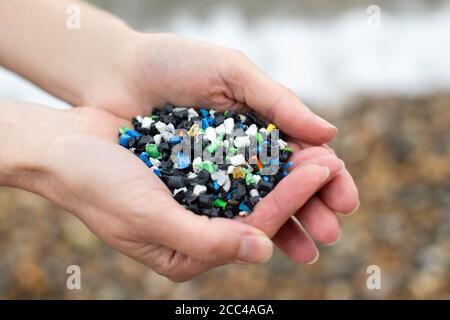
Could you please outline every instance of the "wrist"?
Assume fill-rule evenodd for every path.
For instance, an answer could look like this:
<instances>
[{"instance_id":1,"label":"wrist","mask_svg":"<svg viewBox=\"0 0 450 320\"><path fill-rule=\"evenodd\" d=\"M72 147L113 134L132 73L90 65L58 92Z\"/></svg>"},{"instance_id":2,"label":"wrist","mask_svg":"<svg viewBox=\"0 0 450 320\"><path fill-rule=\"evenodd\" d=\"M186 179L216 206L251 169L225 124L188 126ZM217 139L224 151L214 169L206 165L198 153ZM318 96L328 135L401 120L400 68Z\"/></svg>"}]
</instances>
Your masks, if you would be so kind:
<instances>
[{"instance_id":1,"label":"wrist","mask_svg":"<svg viewBox=\"0 0 450 320\"><path fill-rule=\"evenodd\" d=\"M49 172L51 142L55 132L60 124L65 121L66 111L54 110L43 106L39 106L31 104L11 102L0 102L0 133L3 138L2 145L2 150L0 154L0 185L20 188L36 192L38 182L43 181Z\"/></svg>"}]
</instances>

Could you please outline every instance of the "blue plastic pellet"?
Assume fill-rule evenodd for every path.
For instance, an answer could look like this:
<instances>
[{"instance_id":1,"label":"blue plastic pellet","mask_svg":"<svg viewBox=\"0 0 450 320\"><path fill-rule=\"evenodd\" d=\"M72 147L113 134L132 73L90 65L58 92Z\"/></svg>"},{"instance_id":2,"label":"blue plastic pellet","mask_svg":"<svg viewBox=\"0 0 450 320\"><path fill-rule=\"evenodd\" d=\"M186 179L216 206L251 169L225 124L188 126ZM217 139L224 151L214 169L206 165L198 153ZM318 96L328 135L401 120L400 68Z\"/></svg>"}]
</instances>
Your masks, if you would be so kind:
<instances>
[{"instance_id":1,"label":"blue plastic pellet","mask_svg":"<svg viewBox=\"0 0 450 320\"><path fill-rule=\"evenodd\" d=\"M132 129L128 130L124 133L132 137L140 137L141 135L140 133L135 130L130 130Z\"/></svg>"},{"instance_id":2,"label":"blue plastic pellet","mask_svg":"<svg viewBox=\"0 0 450 320\"><path fill-rule=\"evenodd\" d=\"M180 152L177 155L177 162L178 166L180 169L184 169L190 166L190 160L184 153Z\"/></svg>"},{"instance_id":3,"label":"blue plastic pellet","mask_svg":"<svg viewBox=\"0 0 450 320\"><path fill-rule=\"evenodd\" d=\"M240 129L243 129L244 127L242 122L239 122L239 125Z\"/></svg>"},{"instance_id":4,"label":"blue plastic pellet","mask_svg":"<svg viewBox=\"0 0 450 320\"><path fill-rule=\"evenodd\" d=\"M152 163L150 162L146 152L145 151L141 153L139 157L140 157L140 158L149 168L152 167Z\"/></svg>"},{"instance_id":5,"label":"blue plastic pellet","mask_svg":"<svg viewBox=\"0 0 450 320\"><path fill-rule=\"evenodd\" d=\"M241 202L239 205L239 210L242 211L250 212L252 210L244 203L246 202Z\"/></svg>"},{"instance_id":6,"label":"blue plastic pellet","mask_svg":"<svg viewBox=\"0 0 450 320\"><path fill-rule=\"evenodd\" d=\"M199 110L201 114L202 119L203 118L205 118L209 116L209 114L208 110L204 109L201 109Z\"/></svg>"},{"instance_id":7,"label":"blue plastic pellet","mask_svg":"<svg viewBox=\"0 0 450 320\"><path fill-rule=\"evenodd\" d=\"M267 176L263 176L262 179L267 182L269 182L269 178Z\"/></svg>"},{"instance_id":8,"label":"blue plastic pellet","mask_svg":"<svg viewBox=\"0 0 450 320\"><path fill-rule=\"evenodd\" d=\"M207 119L209 126L210 126L214 124L214 119L210 117L205 118Z\"/></svg>"},{"instance_id":9,"label":"blue plastic pellet","mask_svg":"<svg viewBox=\"0 0 450 320\"><path fill-rule=\"evenodd\" d=\"M131 138L131 136L125 133L121 135L120 134L120 138L119 141L120 145L128 149L129 147L129 141Z\"/></svg>"},{"instance_id":10,"label":"blue plastic pellet","mask_svg":"<svg viewBox=\"0 0 450 320\"><path fill-rule=\"evenodd\" d=\"M271 159L269 163L271 165L279 165L279 158L275 158L277 159Z\"/></svg>"},{"instance_id":11,"label":"blue plastic pellet","mask_svg":"<svg viewBox=\"0 0 450 320\"><path fill-rule=\"evenodd\" d=\"M215 189L216 191L219 190L220 187L217 181L214 181L213 184L214 191Z\"/></svg>"},{"instance_id":12,"label":"blue plastic pellet","mask_svg":"<svg viewBox=\"0 0 450 320\"><path fill-rule=\"evenodd\" d=\"M284 165L284 169L287 169L293 165L293 163L294 162L290 161L288 162Z\"/></svg>"},{"instance_id":13,"label":"blue plastic pellet","mask_svg":"<svg viewBox=\"0 0 450 320\"><path fill-rule=\"evenodd\" d=\"M183 139L183 137L175 135L173 136L169 139L168 143L174 145L180 143Z\"/></svg>"},{"instance_id":14,"label":"blue plastic pellet","mask_svg":"<svg viewBox=\"0 0 450 320\"><path fill-rule=\"evenodd\" d=\"M202 124L202 129L205 130L209 127L209 123L207 118L203 118L201 122Z\"/></svg>"},{"instance_id":15,"label":"blue plastic pellet","mask_svg":"<svg viewBox=\"0 0 450 320\"><path fill-rule=\"evenodd\" d=\"M161 170L157 168L154 168L153 171L157 176L162 177Z\"/></svg>"}]
</instances>

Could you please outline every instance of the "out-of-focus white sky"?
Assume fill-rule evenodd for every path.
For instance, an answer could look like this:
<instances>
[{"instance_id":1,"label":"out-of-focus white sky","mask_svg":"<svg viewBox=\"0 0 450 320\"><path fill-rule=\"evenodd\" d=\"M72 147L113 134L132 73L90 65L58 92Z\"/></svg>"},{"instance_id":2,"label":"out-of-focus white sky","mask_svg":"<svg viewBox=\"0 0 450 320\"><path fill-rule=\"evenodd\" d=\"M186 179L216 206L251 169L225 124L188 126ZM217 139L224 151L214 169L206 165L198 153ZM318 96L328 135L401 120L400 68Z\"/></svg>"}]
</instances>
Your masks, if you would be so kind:
<instances>
[{"instance_id":1,"label":"out-of-focus white sky","mask_svg":"<svg viewBox=\"0 0 450 320\"><path fill-rule=\"evenodd\" d=\"M100 4L123 16L129 23L147 31L169 31L242 50L267 73L299 94L308 104L318 107L330 107L342 105L355 96L388 93L411 95L450 90L450 2L437 2L433 5L421 6L421 1L399 7L385 6L381 0L381 29L369 29L366 23L369 16L366 11L367 6L348 5L333 12L328 8L326 15L321 16L318 8L308 16L308 11L291 13L285 12L270 14L271 8L258 8L256 18L248 15L249 7L235 4L215 5L199 14L194 10L200 5L194 1L194 9L172 8L167 5L177 6L175 1L170 1L161 9L161 2L149 11L149 2L133 1L129 8L141 13L137 19L127 10L128 2L99 1ZM0 98L31 101L56 106L65 106L62 102L46 94L22 79L0 68ZM158 16L158 9L166 13L163 20L151 18ZM144 6L148 12L148 22L143 13L139 6ZM326 6L326 1L320 1L322 6ZM311 1L303 1L309 5Z\"/></svg>"}]
</instances>

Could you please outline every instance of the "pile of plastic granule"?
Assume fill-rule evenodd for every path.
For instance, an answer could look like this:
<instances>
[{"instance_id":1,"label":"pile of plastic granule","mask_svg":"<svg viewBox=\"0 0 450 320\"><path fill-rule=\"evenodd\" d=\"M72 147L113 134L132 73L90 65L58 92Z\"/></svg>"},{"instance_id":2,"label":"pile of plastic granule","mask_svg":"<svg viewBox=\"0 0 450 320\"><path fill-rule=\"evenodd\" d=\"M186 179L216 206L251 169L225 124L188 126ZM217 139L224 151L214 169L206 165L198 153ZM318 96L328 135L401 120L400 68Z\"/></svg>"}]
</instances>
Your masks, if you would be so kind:
<instances>
[{"instance_id":1,"label":"pile of plastic granule","mask_svg":"<svg viewBox=\"0 0 450 320\"><path fill-rule=\"evenodd\" d=\"M195 213L212 217L221 217L232 218L237 215L245 216L251 212L256 204L273 189L280 180L288 174L287 169L293 164L287 160L293 151L282 138L282 134L274 124L268 124L251 113L238 114L234 111L221 112L213 110L176 107L167 104L162 110L156 109L148 117L136 116L132 121L134 130L124 126L119 129L119 143L137 155L165 184L179 203Z\"/></svg>"}]
</instances>

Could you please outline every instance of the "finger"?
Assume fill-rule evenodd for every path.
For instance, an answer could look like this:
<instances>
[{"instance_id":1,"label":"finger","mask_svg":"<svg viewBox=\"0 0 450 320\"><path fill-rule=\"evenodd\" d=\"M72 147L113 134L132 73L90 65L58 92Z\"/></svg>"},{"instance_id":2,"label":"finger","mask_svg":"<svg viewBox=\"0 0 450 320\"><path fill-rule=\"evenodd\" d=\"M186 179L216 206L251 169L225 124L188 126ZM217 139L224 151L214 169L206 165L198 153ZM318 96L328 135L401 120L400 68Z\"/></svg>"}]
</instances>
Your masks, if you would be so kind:
<instances>
[{"instance_id":1,"label":"finger","mask_svg":"<svg viewBox=\"0 0 450 320\"><path fill-rule=\"evenodd\" d=\"M290 143L288 144L292 149L293 147L293 153L289 159L289 161L296 162L294 163L299 164L304 161L312 159L317 157L329 155L333 155L333 153L332 153L325 148L321 147L313 147L305 149L299 149L298 145L297 145Z\"/></svg>"},{"instance_id":2,"label":"finger","mask_svg":"<svg viewBox=\"0 0 450 320\"><path fill-rule=\"evenodd\" d=\"M280 229L274 237L273 240L276 245L287 255L296 262L303 263L312 264L318 260L319 252L314 242L306 233L297 222L290 218Z\"/></svg>"},{"instance_id":3,"label":"finger","mask_svg":"<svg viewBox=\"0 0 450 320\"><path fill-rule=\"evenodd\" d=\"M320 191L320 195L322 199L328 207L337 212L345 214L353 213L358 210L359 204L359 195L358 190L350 174L347 170L343 170L337 174L333 181L328 184Z\"/></svg>"},{"instance_id":4,"label":"finger","mask_svg":"<svg viewBox=\"0 0 450 320\"><path fill-rule=\"evenodd\" d=\"M339 222L335 213L331 210L316 196L314 196L301 208L297 212L295 216L310 236L315 240L325 244L331 245L338 241L340 234Z\"/></svg>"},{"instance_id":5,"label":"finger","mask_svg":"<svg viewBox=\"0 0 450 320\"><path fill-rule=\"evenodd\" d=\"M232 90L236 100L241 101L264 116L270 119L284 132L298 139L315 144L322 144L328 142L335 136L337 129L328 122L315 114L301 102L299 98L291 91L270 78L262 72L252 63L247 59L241 59L227 70L228 74L225 78L230 79Z\"/></svg>"},{"instance_id":6,"label":"finger","mask_svg":"<svg viewBox=\"0 0 450 320\"><path fill-rule=\"evenodd\" d=\"M193 258L182 253L166 247L159 247L157 254L151 254L142 259L137 259L159 274L166 277L175 282L182 282L193 279L200 274L206 271L224 264L224 263L205 261Z\"/></svg>"},{"instance_id":7,"label":"finger","mask_svg":"<svg viewBox=\"0 0 450 320\"><path fill-rule=\"evenodd\" d=\"M330 176L330 168L317 165L308 165L297 169L293 171L279 183L273 191L272 191L256 205L253 212L249 216L239 219L261 230L271 238L281 227L299 208L303 206L312 195L317 192ZM337 166L340 164L336 161L332 166Z\"/></svg>"},{"instance_id":8,"label":"finger","mask_svg":"<svg viewBox=\"0 0 450 320\"><path fill-rule=\"evenodd\" d=\"M329 166L333 177L340 171L344 168L344 163L334 155L327 154L329 155L325 155L301 161L296 157L292 156L290 160L293 164L288 170L295 170L302 166L306 166L312 164L323 166Z\"/></svg>"},{"instance_id":9,"label":"finger","mask_svg":"<svg viewBox=\"0 0 450 320\"><path fill-rule=\"evenodd\" d=\"M174 249L194 258L211 263L223 263L235 261L241 261L249 263L262 263L268 261L272 254L272 243L263 232L251 226L232 220L221 218L210 219L205 216L196 215L181 206L167 194L158 202L153 201L152 208L159 208L161 213L158 217L158 221L153 221L154 225L163 227L154 228L151 237L151 241L155 241L170 248Z\"/></svg>"},{"instance_id":10,"label":"finger","mask_svg":"<svg viewBox=\"0 0 450 320\"><path fill-rule=\"evenodd\" d=\"M326 185L320 193L321 198L328 207L333 211L346 214L355 212L359 206L359 194L356 185L347 169L344 169L337 174L335 178ZM307 148L293 154L290 159L293 163L292 169L300 164L308 161L308 160L326 153L327 152L334 154L333 150L327 146L315 147L309 147L303 143L290 139L289 144L298 148L305 147Z\"/></svg>"}]
</instances>

